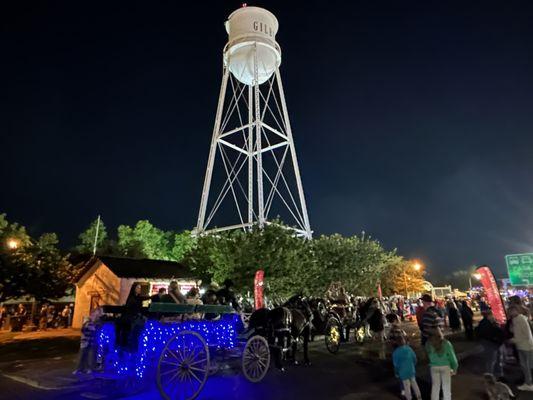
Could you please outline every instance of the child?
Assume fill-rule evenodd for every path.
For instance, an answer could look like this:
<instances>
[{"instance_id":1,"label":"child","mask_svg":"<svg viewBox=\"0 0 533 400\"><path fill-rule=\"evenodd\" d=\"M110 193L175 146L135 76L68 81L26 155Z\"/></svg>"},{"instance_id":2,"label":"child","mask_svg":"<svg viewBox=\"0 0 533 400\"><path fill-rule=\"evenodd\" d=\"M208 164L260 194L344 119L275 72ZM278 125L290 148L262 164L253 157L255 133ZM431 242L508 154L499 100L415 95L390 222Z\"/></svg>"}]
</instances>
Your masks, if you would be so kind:
<instances>
[{"instance_id":1,"label":"child","mask_svg":"<svg viewBox=\"0 0 533 400\"><path fill-rule=\"evenodd\" d=\"M426 345L426 349L429 360L432 384L431 395L431 400L439 400L441 387L442 388L443 400L451 400L451 376L457 373L458 363L453 346L448 340L444 339L441 330L437 328L430 336Z\"/></svg>"},{"instance_id":2,"label":"child","mask_svg":"<svg viewBox=\"0 0 533 400\"><path fill-rule=\"evenodd\" d=\"M102 314L101 308L96 308L89 316L84 318L84 322L81 329L81 333L79 357L78 365L73 374L77 374L82 372L91 373L94 362L94 342L96 331L96 323Z\"/></svg>"},{"instance_id":3,"label":"child","mask_svg":"<svg viewBox=\"0 0 533 400\"><path fill-rule=\"evenodd\" d=\"M388 337L389 341L393 344L393 348L399 345L398 339L401 337L405 338L407 344L407 336L406 332L402 328L400 318L395 314L387 314L386 318L390 325Z\"/></svg>"},{"instance_id":4,"label":"child","mask_svg":"<svg viewBox=\"0 0 533 400\"><path fill-rule=\"evenodd\" d=\"M412 390L418 400L422 399L419 387L416 381L416 371L415 369L417 361L416 356L411 347L406 344L405 337L399 336L396 340L395 345L397 346L392 355L393 363L396 375L401 381L403 388L403 392L406 400L412 400Z\"/></svg>"}]
</instances>

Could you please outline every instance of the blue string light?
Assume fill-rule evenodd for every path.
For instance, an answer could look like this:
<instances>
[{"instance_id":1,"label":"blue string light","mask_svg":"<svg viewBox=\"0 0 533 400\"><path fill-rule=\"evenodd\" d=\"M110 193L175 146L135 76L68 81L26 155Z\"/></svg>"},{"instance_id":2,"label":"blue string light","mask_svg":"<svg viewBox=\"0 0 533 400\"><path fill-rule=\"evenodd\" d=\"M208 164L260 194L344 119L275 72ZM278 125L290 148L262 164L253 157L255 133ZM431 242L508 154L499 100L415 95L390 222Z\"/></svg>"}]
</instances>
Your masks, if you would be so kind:
<instances>
[{"instance_id":1,"label":"blue string light","mask_svg":"<svg viewBox=\"0 0 533 400\"><path fill-rule=\"evenodd\" d=\"M104 371L124 375L136 375L137 378L142 379L147 375L147 371L154 371L163 348L172 337L185 330L197 332L203 337L210 349L233 349L238 343L237 334L242 328L242 322L237 314L231 315L224 315L218 320L213 321L201 320L192 320L180 322L161 322L154 320L148 320L140 334L138 341L137 352L133 353L127 351L116 346L116 334L114 322L106 322L99 327L96 337L96 350L97 362L101 364Z\"/></svg>"}]
</instances>

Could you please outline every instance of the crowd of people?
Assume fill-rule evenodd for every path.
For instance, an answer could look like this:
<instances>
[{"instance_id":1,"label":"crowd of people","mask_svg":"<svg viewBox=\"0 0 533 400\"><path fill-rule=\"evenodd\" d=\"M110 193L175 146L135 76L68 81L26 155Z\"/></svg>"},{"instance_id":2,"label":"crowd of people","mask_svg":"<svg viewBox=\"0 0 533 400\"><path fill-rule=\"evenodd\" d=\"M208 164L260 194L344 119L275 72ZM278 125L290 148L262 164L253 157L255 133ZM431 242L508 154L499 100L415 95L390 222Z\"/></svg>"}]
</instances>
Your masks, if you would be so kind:
<instances>
[{"instance_id":1,"label":"crowd of people","mask_svg":"<svg viewBox=\"0 0 533 400\"><path fill-rule=\"evenodd\" d=\"M533 391L533 384L531 370L533 366L533 339L530 307L517 296L510 297L507 301L507 323L503 326L499 324L490 308L482 298L477 300L476 304L481 312L482 318L475 328L472 308L468 301L457 301L452 298L445 301L435 301L430 295L426 294L420 298L420 306L416 311L417 322L420 330L420 339L428 360L432 385L431 390L431 400L439 400L441 392L444 400L452 399L451 386L452 376L456 374L459 366L453 345L444 335L447 326L452 333L463 329L467 340L471 341L476 340L482 347L484 379L489 399L505 400L513 398L513 393L507 384L504 368L505 362L514 359L518 361L524 377L524 383L516 387L520 391ZM393 348L392 357L395 374L401 380L402 394L407 400L422 398L416 379L416 370L417 358L405 333L402 329L400 319L394 314L389 314L386 318L390 323L388 339Z\"/></svg>"},{"instance_id":2,"label":"crowd of people","mask_svg":"<svg viewBox=\"0 0 533 400\"><path fill-rule=\"evenodd\" d=\"M407 400L423 398L416 379L417 356L402 325L405 320L416 320L420 331L420 341L428 362L432 385L431 390L431 400L445 399L452 399L452 378L458 371L459 365L453 344L445 337L449 334L463 331L467 341L476 340L483 348L482 356L487 388L499 394L495 399L506 399L513 394L505 382L504 361L515 357L521 367L525 382L517 388L521 391L533 391L533 382L531 372L533 365L533 339L530 309L517 297L509 297L507 307L508 323L504 326L499 325L484 298L459 300L453 298L443 299L433 299L431 295L425 294L420 299L408 300L401 297L387 298L351 298L345 301L354 307L365 336L390 344L392 348L392 359L395 373L401 383L402 394ZM243 309L232 289L232 282L227 280L222 288L209 287L201 297L198 288L194 287L185 295L180 292L176 281L171 282L167 290L162 288L152 296L143 295L141 285L133 284L125 305L125 310L122 314L117 338L125 348L135 343L134 339L144 322L145 301L181 304L228 304L239 310ZM94 358L90 353L94 339L95 325L101 314L95 312L83 323L79 365L76 372L92 370ZM474 328L474 309L480 310L482 318ZM186 318L208 318L211 316L191 313ZM47 314L43 306L41 317L44 321ZM335 296L347 295L340 291ZM339 298L331 298L332 303Z\"/></svg>"},{"instance_id":3,"label":"crowd of people","mask_svg":"<svg viewBox=\"0 0 533 400\"><path fill-rule=\"evenodd\" d=\"M36 307L32 316L32 305L27 306L21 303L16 306L9 307L5 306L0 306L0 329L9 329L13 331L21 331L27 325L37 326L39 330L44 330L70 327L72 323L73 309L73 304L59 305L47 303L43 303L40 307Z\"/></svg>"}]
</instances>

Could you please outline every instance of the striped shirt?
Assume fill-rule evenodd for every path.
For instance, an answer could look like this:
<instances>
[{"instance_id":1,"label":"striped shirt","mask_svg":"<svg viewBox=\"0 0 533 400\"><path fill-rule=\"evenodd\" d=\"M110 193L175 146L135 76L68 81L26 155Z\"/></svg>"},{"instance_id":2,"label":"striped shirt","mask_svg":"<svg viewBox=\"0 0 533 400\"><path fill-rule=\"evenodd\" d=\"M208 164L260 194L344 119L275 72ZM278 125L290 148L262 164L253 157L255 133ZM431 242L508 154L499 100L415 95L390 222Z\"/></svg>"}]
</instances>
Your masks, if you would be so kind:
<instances>
[{"instance_id":1,"label":"striped shirt","mask_svg":"<svg viewBox=\"0 0 533 400\"><path fill-rule=\"evenodd\" d=\"M430 336L432 332L433 332L438 328L442 328L444 324L443 319L435 307L431 306L431 307L427 308L423 314L421 320L421 324L420 324L422 336L426 337L426 338Z\"/></svg>"}]
</instances>

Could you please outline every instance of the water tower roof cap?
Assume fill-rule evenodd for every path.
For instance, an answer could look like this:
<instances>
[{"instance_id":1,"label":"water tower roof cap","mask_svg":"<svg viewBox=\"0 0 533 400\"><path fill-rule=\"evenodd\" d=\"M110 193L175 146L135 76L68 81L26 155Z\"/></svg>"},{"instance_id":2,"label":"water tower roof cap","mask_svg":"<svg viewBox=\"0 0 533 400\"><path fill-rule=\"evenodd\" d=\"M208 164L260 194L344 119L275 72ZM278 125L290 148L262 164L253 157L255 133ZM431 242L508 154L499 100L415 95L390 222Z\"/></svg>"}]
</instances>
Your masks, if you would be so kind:
<instances>
[{"instance_id":1,"label":"water tower roof cap","mask_svg":"<svg viewBox=\"0 0 533 400\"><path fill-rule=\"evenodd\" d=\"M275 23L275 25L273 28L277 31L279 24L278 26L278 21L274 14L271 12L261 7L251 6L244 6L239 8L233 12L228 16L228 21L233 17L238 14L246 12L258 12L262 13L267 14L272 18ZM229 33L228 27L229 28L228 24L226 24L226 29L228 33Z\"/></svg>"}]
</instances>

